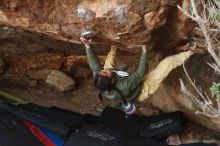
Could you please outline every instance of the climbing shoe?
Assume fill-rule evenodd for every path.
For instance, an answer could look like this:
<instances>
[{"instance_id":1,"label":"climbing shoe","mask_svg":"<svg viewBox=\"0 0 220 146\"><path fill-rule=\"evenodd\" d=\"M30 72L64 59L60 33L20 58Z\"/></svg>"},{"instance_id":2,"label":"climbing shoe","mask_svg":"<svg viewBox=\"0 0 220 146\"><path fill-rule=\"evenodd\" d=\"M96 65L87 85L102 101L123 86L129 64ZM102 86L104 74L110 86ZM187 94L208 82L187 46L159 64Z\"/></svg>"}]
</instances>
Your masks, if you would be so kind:
<instances>
[{"instance_id":1,"label":"climbing shoe","mask_svg":"<svg viewBox=\"0 0 220 146\"><path fill-rule=\"evenodd\" d=\"M196 52L196 48L197 44L196 43L196 39L194 38L190 38L190 39L188 43L188 50L194 53Z\"/></svg>"},{"instance_id":2,"label":"climbing shoe","mask_svg":"<svg viewBox=\"0 0 220 146\"><path fill-rule=\"evenodd\" d=\"M187 45L188 50L194 53L196 53L203 54L207 52L207 51L201 44L203 43L199 42L200 41L194 38L190 38L188 42L188 47Z\"/></svg>"}]
</instances>

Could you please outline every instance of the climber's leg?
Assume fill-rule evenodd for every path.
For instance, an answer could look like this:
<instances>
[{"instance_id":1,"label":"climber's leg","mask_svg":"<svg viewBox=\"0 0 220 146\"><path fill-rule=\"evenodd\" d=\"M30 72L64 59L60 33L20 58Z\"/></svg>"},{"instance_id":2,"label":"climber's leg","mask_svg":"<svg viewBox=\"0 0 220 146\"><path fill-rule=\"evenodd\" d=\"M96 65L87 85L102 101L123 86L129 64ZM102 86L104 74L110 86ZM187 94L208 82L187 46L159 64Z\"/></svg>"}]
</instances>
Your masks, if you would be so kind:
<instances>
[{"instance_id":1,"label":"climber's leg","mask_svg":"<svg viewBox=\"0 0 220 146\"><path fill-rule=\"evenodd\" d=\"M167 57L158 64L156 68L145 76L142 82L142 88L138 97L138 101L142 101L146 99L158 89L161 83L168 75L172 70L181 65L193 54L191 51L188 51L180 53L179 54Z\"/></svg>"},{"instance_id":2,"label":"climber's leg","mask_svg":"<svg viewBox=\"0 0 220 146\"><path fill-rule=\"evenodd\" d=\"M114 69L115 64L116 60L116 49L111 49L111 51L109 52L105 62L104 67L105 70L110 69Z\"/></svg>"}]
</instances>

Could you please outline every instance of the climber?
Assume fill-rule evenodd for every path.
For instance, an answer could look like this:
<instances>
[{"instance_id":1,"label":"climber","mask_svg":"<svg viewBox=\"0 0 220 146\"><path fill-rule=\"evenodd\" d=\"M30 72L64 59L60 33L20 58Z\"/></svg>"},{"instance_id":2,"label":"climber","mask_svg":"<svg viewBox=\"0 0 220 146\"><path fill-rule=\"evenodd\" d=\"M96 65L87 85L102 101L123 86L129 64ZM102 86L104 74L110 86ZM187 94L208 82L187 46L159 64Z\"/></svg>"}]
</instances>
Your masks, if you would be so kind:
<instances>
[{"instance_id":1,"label":"climber","mask_svg":"<svg viewBox=\"0 0 220 146\"><path fill-rule=\"evenodd\" d=\"M116 57L116 46L112 46L110 51L107 57L103 69L100 63L91 46L91 40L81 37L80 39L83 43L85 47L88 58L90 68L93 72L94 78L94 84L96 88L100 90L102 96L108 99L115 100L115 101L122 100L121 108L128 114L132 114L136 112L136 102L141 102L145 100L152 94L156 91L161 83L168 75L173 69L183 64L196 50L196 44L194 40L189 42L188 50L180 53L176 55L170 56L166 58L159 63L155 69L148 73L147 74L146 67L147 62L146 57L146 53L147 53L145 44L142 47L142 53L139 65L138 70L130 75L120 71L114 70L115 61Z\"/></svg>"}]
</instances>

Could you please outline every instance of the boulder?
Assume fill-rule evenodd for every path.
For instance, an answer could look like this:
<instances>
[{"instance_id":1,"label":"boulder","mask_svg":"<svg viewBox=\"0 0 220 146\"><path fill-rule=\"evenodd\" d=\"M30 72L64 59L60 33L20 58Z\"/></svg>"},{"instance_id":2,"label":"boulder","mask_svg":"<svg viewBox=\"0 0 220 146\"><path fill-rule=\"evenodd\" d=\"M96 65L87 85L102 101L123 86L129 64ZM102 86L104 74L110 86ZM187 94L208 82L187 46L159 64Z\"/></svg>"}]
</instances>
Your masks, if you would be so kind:
<instances>
[{"instance_id":1,"label":"boulder","mask_svg":"<svg viewBox=\"0 0 220 146\"><path fill-rule=\"evenodd\" d=\"M174 53L173 51L177 47L164 47L164 45L170 46L174 42L192 36L195 23L181 13L176 6L177 4L185 8L189 7L189 0L122 0L31 0L1 0L0 7L0 23L2 27L0 31L1 44L13 45L16 43L11 43L12 40L19 40L18 45L21 49L16 51L8 46L3 48L8 55L10 50L14 53L20 53L22 49L24 52L34 48L32 45L33 41L39 40L33 52L40 52L55 43L52 41L50 45L40 46L43 41L50 42L44 37L47 36L52 40L58 40L64 43L81 43L79 39L81 33L90 34L95 44L100 44L104 43L109 45L114 44L123 49L132 53L141 52L141 49L129 47L135 45L146 44L149 50L148 57L151 52L158 52L163 51L163 56L168 56ZM188 97L182 96L179 85L179 78L186 79L185 74L180 74L185 71L179 69L175 69L162 84L160 88L153 96L153 105L166 112L179 110L184 112L192 120L215 131L220 132L220 117L211 117L194 113L197 111L202 111L202 109L192 102ZM47 77L46 82L54 87L61 92L70 90L74 88L75 84L73 80L62 72L58 71L64 65L55 63L50 67L46 67L54 70L47 76L48 70L42 70L35 72L31 71L31 77L34 79L39 79ZM199 76L201 79L200 85L207 85L204 89L209 89L212 81L220 81L219 77L212 77L212 69L207 67L207 62L212 63L213 60L206 61L206 63L200 63L205 58L197 58L188 70L191 71L190 76L197 81ZM26 62L28 69L42 69L47 65L47 61L43 60L39 60L38 56L31 62ZM69 51L70 54L76 54L75 49L72 45L68 44L65 46L57 43L54 47L59 46L55 52ZM17 32L23 34L23 30L36 34L41 34L41 37L32 38L28 40L22 34L20 37L16 36ZM74 72L76 77L88 77L90 71L84 68L80 68L78 72ZM128 73L137 71L138 63L128 67ZM17 68L19 72L12 71L12 73L21 74L20 66L15 64L14 68ZM149 63L152 62L150 68L155 66L156 60L149 59ZM5 69L0 64L0 73ZM189 85L189 90L194 91L193 87ZM79 53L76 55L82 55L84 51ZM21 46L26 42L26 47ZM121 68L126 68L126 66L121 65ZM128 58L126 63L132 60ZM59 60L62 62L62 55ZM24 61L28 58L23 57ZM27 71L25 68L22 73Z\"/></svg>"},{"instance_id":2,"label":"boulder","mask_svg":"<svg viewBox=\"0 0 220 146\"><path fill-rule=\"evenodd\" d=\"M154 42L152 42L152 36L159 39L162 33L166 32L166 38L178 39L180 33L182 36L183 32L186 28L188 32L192 31L185 27L179 27L179 19L177 13L178 13L176 5L179 4L181 5L182 1L176 0L159 0L155 1L147 0L134 1L130 0L79 0L75 1L69 0L49 0L45 1L37 0L29 0L24 2L21 0L2 0L0 6L0 23L5 25L23 29L33 32L35 32L46 35L59 40L71 42L80 43L79 39L81 32L91 34L95 41L98 42L113 43L123 47L127 47L131 45L142 44L147 44L150 50ZM167 20L174 22L162 32L153 34L156 30L167 25ZM175 32L169 29L176 29L183 28ZM174 33L169 35L167 32Z\"/></svg>"},{"instance_id":3,"label":"boulder","mask_svg":"<svg viewBox=\"0 0 220 146\"><path fill-rule=\"evenodd\" d=\"M50 74L48 76L46 80L46 83L52 86L57 90L61 92L67 91L71 90L75 88L75 81L64 73L60 71L54 70L52 70Z\"/></svg>"},{"instance_id":4,"label":"boulder","mask_svg":"<svg viewBox=\"0 0 220 146\"><path fill-rule=\"evenodd\" d=\"M211 97L210 87L214 81L220 81L220 76L215 73L212 69L205 67L207 62L211 62L212 58L208 55L201 55L195 54L186 62L185 66L190 78L196 83L195 86L200 89L201 93L205 93L207 95L205 100L209 99L209 103L212 107L212 109L208 108L205 104L204 100L200 97L188 79L182 67L179 67L173 70L162 84L161 84L159 89L151 97L152 101L151 101L154 106L158 107L162 110L166 112L181 111L185 113L190 120L203 126L213 130L220 133L220 114L215 97ZM182 82L179 82L181 78ZM184 89L183 85L184 83Z\"/></svg>"}]
</instances>

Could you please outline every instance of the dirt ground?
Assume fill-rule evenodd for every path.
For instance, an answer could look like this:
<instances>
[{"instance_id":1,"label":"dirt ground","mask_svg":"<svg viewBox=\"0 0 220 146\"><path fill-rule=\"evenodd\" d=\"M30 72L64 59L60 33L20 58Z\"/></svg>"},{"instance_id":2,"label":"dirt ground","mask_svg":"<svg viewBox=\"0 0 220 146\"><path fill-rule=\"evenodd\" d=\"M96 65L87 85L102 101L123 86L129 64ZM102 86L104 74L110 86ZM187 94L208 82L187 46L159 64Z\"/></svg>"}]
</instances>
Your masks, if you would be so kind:
<instances>
[{"instance_id":1,"label":"dirt ground","mask_svg":"<svg viewBox=\"0 0 220 146\"><path fill-rule=\"evenodd\" d=\"M108 100L101 100L97 97L99 92L94 88L92 80L78 80L81 84L74 90L66 92L61 93L52 88L45 85L46 84L36 86L38 87L33 87L22 85L16 84L12 82L4 80L4 81L0 83L0 90L25 100L29 102L33 103L47 107L55 106L64 109L85 114L83 113L88 113L96 115L100 115L103 109L107 106L111 106L117 108L119 104L117 102L113 102ZM147 103L143 104L142 110L139 114L146 115L151 115L158 114L159 110L155 107L154 107L149 103L145 102Z\"/></svg>"},{"instance_id":2,"label":"dirt ground","mask_svg":"<svg viewBox=\"0 0 220 146\"><path fill-rule=\"evenodd\" d=\"M100 101L100 100L96 98L98 92L94 89L92 85L86 86L82 88L78 86L78 89L64 93L61 93L51 88L46 88L38 86L34 88L35 87L30 87L22 85L15 85L14 83L5 81L3 82L5 83L1 82L0 89L12 95L16 96L25 100L29 102L37 104L48 107L52 106L56 106L65 109L72 111L83 113L89 113L97 115L99 115L104 107L110 103Z\"/></svg>"}]
</instances>

